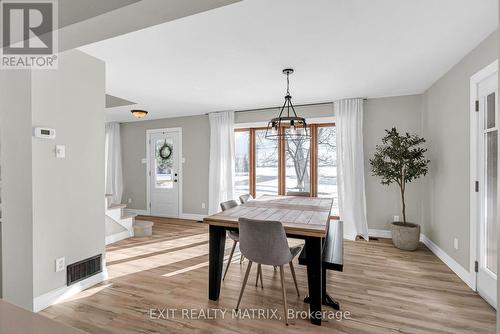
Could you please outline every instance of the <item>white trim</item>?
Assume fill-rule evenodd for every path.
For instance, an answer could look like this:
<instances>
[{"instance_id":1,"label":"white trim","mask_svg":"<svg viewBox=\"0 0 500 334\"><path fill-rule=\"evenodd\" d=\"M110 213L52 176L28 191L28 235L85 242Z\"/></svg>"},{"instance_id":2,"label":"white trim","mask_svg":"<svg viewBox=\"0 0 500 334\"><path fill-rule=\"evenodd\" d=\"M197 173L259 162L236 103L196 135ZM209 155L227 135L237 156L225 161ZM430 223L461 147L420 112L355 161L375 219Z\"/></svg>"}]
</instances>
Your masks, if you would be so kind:
<instances>
[{"instance_id":1,"label":"white trim","mask_svg":"<svg viewBox=\"0 0 500 334\"><path fill-rule=\"evenodd\" d=\"M102 282L108 279L108 274L105 266L102 272L86 279L76 283L70 286L65 286L48 292L42 295L35 297L33 301L33 311L38 312L50 306L58 303L68 298L77 294L82 291Z\"/></svg>"},{"instance_id":2,"label":"white trim","mask_svg":"<svg viewBox=\"0 0 500 334\"><path fill-rule=\"evenodd\" d=\"M142 215L147 216L149 214L147 210L133 209L128 208L124 208L124 213L128 215Z\"/></svg>"},{"instance_id":3,"label":"white trim","mask_svg":"<svg viewBox=\"0 0 500 334\"><path fill-rule=\"evenodd\" d=\"M369 228L368 233L370 237L383 238L388 238L388 239L392 238L392 234L390 230L371 229L370 230Z\"/></svg>"},{"instance_id":4,"label":"white trim","mask_svg":"<svg viewBox=\"0 0 500 334\"><path fill-rule=\"evenodd\" d=\"M268 123L267 121L262 121L260 122L235 123L234 125L234 129L238 129L253 128L267 127ZM320 117L306 118L307 125L314 124L331 123L335 123L335 117L331 116L328 116L324 117Z\"/></svg>"},{"instance_id":5,"label":"white trim","mask_svg":"<svg viewBox=\"0 0 500 334\"><path fill-rule=\"evenodd\" d=\"M479 180L477 161L478 151L478 139L479 116L475 109L475 102L478 98L477 93L477 87L479 83L493 74L498 71L498 59L470 77L470 177L469 175L470 181L469 191L470 197L470 215L469 219L470 225L470 241L469 276L475 276L475 262L477 259L477 232L478 226L479 208L478 206L479 194L475 192L475 181ZM476 291L476 279L471 279L471 288Z\"/></svg>"},{"instance_id":6,"label":"white trim","mask_svg":"<svg viewBox=\"0 0 500 334\"><path fill-rule=\"evenodd\" d=\"M157 133L172 132L178 132L179 159L178 163L179 167L178 174L178 197L178 215L180 216L182 212L183 208L183 191L182 193L183 185L183 164L184 159L182 151L182 127L176 127L174 128L148 129L146 131L146 156L147 164L146 162L147 190L147 204L146 202L147 210L146 208L147 215L151 215L150 204L150 145L149 143L151 134Z\"/></svg>"},{"instance_id":7,"label":"white trim","mask_svg":"<svg viewBox=\"0 0 500 334\"><path fill-rule=\"evenodd\" d=\"M427 246L431 252L435 255L445 264L465 283L473 290L475 290L475 275L474 271L470 272L452 258L444 251L426 236L422 233L420 236L420 242ZM383 238L391 238L392 234L390 230L369 229L369 236Z\"/></svg>"},{"instance_id":8,"label":"white trim","mask_svg":"<svg viewBox=\"0 0 500 334\"><path fill-rule=\"evenodd\" d=\"M205 215L197 214L183 213L182 213L179 218L188 220L203 221L203 219L207 216Z\"/></svg>"},{"instance_id":9,"label":"white trim","mask_svg":"<svg viewBox=\"0 0 500 334\"><path fill-rule=\"evenodd\" d=\"M475 284L474 271L470 272L468 271L461 265L452 258L444 251L432 241L424 235L422 233L420 238L422 243L423 243L442 261L463 281L473 290L475 290Z\"/></svg>"},{"instance_id":10,"label":"white trim","mask_svg":"<svg viewBox=\"0 0 500 334\"><path fill-rule=\"evenodd\" d=\"M133 233L133 226L131 231L127 230L114 234L105 237L105 245L107 245L126 239L134 236Z\"/></svg>"}]
</instances>

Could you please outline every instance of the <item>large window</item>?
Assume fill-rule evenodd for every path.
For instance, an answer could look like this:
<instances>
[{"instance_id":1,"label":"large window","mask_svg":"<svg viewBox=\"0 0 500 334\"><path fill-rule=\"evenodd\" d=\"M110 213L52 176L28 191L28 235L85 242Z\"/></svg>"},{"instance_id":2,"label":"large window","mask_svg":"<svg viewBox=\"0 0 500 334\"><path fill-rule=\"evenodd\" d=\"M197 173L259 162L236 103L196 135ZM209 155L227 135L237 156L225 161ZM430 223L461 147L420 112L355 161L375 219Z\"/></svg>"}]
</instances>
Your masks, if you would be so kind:
<instances>
[{"instance_id":1,"label":"large window","mask_svg":"<svg viewBox=\"0 0 500 334\"><path fill-rule=\"evenodd\" d=\"M250 167L250 135L249 131L236 131L235 134L235 193L236 197L241 195L250 193L250 185L249 181Z\"/></svg>"},{"instance_id":2,"label":"large window","mask_svg":"<svg viewBox=\"0 0 500 334\"><path fill-rule=\"evenodd\" d=\"M265 194L270 194L274 195L278 194L279 174L278 170L279 170L278 162L279 158L278 153L278 142L274 140L269 140L265 138L266 129L255 130L255 195L258 196Z\"/></svg>"},{"instance_id":3,"label":"large window","mask_svg":"<svg viewBox=\"0 0 500 334\"><path fill-rule=\"evenodd\" d=\"M331 216L338 216L337 171L336 146L336 132L334 123L310 125L311 139L298 139L282 141L269 140L265 138L266 128L237 129L235 133L236 167L236 196L249 193L256 197L265 194L285 194L289 191L295 191L310 192L313 197L329 197L334 199ZM288 129L281 129L281 131L288 131Z\"/></svg>"}]
</instances>

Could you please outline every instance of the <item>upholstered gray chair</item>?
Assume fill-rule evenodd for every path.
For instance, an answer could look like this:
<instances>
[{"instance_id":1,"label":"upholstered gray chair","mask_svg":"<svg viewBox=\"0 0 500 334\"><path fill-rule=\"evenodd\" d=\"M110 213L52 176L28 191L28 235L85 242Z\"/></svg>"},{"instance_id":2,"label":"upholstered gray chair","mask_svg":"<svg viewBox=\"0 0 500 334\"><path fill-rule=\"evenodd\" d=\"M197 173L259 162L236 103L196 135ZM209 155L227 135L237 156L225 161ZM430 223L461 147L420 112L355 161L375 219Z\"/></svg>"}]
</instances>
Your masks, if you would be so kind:
<instances>
[{"instance_id":1,"label":"upholstered gray chair","mask_svg":"<svg viewBox=\"0 0 500 334\"><path fill-rule=\"evenodd\" d=\"M239 197L241 204L243 204L247 202L252 199L253 199L253 196L250 194L246 194L239 196Z\"/></svg>"},{"instance_id":2,"label":"upholstered gray chair","mask_svg":"<svg viewBox=\"0 0 500 334\"><path fill-rule=\"evenodd\" d=\"M309 192L293 191L287 191L286 194L286 196L294 196L311 197Z\"/></svg>"},{"instance_id":3,"label":"upholstered gray chair","mask_svg":"<svg viewBox=\"0 0 500 334\"><path fill-rule=\"evenodd\" d=\"M232 240L233 240L233 245L230 254L228 262L223 276L223 280L224 280L228 271L228 269L232 260L233 255L238 242L239 242L239 236L238 232L233 231L229 231L228 233L228 237ZM234 200L230 200L220 204L222 210L225 211L227 210L238 206L238 203ZM243 260L243 255L241 255L240 260L240 264Z\"/></svg>"},{"instance_id":4,"label":"upholstered gray chair","mask_svg":"<svg viewBox=\"0 0 500 334\"><path fill-rule=\"evenodd\" d=\"M240 250L249 261L240 293L236 309L240 308L239 307L252 264L256 262L258 265L257 273L261 273L261 264L268 265L279 266L284 307L284 314L285 324L288 325L288 318L286 292L284 278L284 265L289 263L298 296L300 296L292 260L300 253L302 246L289 247L285 231L281 223L277 221L268 221L239 218Z\"/></svg>"}]
</instances>

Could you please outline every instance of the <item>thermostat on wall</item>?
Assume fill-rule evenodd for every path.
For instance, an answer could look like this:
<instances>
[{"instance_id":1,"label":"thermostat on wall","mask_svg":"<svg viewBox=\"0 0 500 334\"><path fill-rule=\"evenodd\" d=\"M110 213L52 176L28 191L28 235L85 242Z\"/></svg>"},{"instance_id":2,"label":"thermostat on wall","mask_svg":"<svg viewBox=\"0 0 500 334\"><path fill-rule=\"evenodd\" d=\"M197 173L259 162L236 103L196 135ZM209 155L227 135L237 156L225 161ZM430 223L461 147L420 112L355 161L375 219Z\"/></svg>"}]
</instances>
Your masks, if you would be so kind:
<instances>
[{"instance_id":1,"label":"thermostat on wall","mask_svg":"<svg viewBox=\"0 0 500 334\"><path fill-rule=\"evenodd\" d=\"M45 139L55 139L56 135L56 133L55 129L46 128L36 127L34 133L35 131L35 137Z\"/></svg>"}]
</instances>

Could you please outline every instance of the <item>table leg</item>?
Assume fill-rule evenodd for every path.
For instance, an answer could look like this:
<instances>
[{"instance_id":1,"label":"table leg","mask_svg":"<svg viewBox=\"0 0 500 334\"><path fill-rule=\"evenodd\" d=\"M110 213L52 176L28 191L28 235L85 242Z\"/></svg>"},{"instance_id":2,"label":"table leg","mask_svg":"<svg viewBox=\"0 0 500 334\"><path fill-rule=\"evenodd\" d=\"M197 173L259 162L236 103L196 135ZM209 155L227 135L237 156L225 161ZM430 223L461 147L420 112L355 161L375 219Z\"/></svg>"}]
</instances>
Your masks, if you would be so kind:
<instances>
[{"instance_id":1,"label":"table leg","mask_svg":"<svg viewBox=\"0 0 500 334\"><path fill-rule=\"evenodd\" d=\"M215 301L219 298L222 274L224 255L225 246L226 232L225 228L217 226L210 225L209 228L209 299Z\"/></svg>"},{"instance_id":2,"label":"table leg","mask_svg":"<svg viewBox=\"0 0 500 334\"><path fill-rule=\"evenodd\" d=\"M311 323L317 325L321 325L322 299L322 247L321 238L313 237L308 237L306 240L305 247L308 260L307 265L308 288L309 292L309 304L311 317L310 318Z\"/></svg>"},{"instance_id":3,"label":"table leg","mask_svg":"<svg viewBox=\"0 0 500 334\"><path fill-rule=\"evenodd\" d=\"M339 302L332 298L327 292L326 288L327 278L326 273L326 269L324 266L322 269L322 301L323 305L329 306L335 309L336 310L340 310L340 306Z\"/></svg>"},{"instance_id":4,"label":"table leg","mask_svg":"<svg viewBox=\"0 0 500 334\"><path fill-rule=\"evenodd\" d=\"M340 303L330 296L327 292L326 286L327 280L326 268L323 265L322 272L322 304L326 306L330 306L336 310L340 310ZM310 298L311 297L307 296L303 299L305 303L310 303Z\"/></svg>"}]
</instances>

